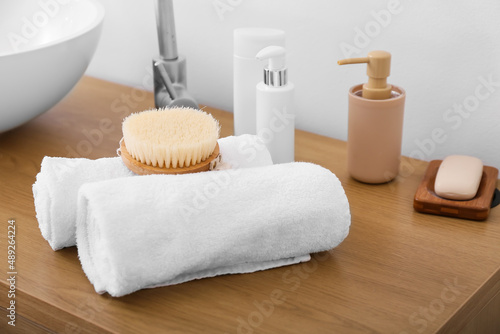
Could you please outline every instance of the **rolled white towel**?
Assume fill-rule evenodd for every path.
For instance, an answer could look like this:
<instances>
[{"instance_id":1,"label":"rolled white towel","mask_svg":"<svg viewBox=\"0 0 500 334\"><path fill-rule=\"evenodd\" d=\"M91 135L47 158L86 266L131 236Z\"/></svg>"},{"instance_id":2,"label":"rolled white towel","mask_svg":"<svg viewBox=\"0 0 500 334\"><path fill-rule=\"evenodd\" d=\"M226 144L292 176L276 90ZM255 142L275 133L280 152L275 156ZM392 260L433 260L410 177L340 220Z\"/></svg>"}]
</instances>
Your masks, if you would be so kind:
<instances>
[{"instance_id":1,"label":"rolled white towel","mask_svg":"<svg viewBox=\"0 0 500 334\"><path fill-rule=\"evenodd\" d=\"M350 225L350 213L348 201L340 182L335 175L325 168L309 163L290 163L263 167L183 175L153 175L134 178L122 178L86 184L80 188L78 202L77 241L79 257L84 271L98 293L107 292L113 296L122 296L143 288L176 284L195 279L231 273L246 273L309 260L309 254L334 248L347 237Z\"/></svg>"},{"instance_id":2,"label":"rolled white towel","mask_svg":"<svg viewBox=\"0 0 500 334\"><path fill-rule=\"evenodd\" d=\"M36 215L42 235L49 243L53 250L76 245L76 239L75 235L76 227L77 195L80 186L88 182L95 182L122 177L127 177L135 175L126 168L120 157L108 158L93 160L81 158L68 158L46 157L41 162L41 170L36 177L36 181L33 185L33 192ZM249 135L233 136L219 139L220 152L226 167L239 168L272 165L272 160L268 151L257 136Z\"/></svg>"},{"instance_id":3,"label":"rolled white towel","mask_svg":"<svg viewBox=\"0 0 500 334\"><path fill-rule=\"evenodd\" d=\"M127 169L119 157L113 158L103 158L95 160L80 158L70 158L44 157L41 164L41 171L37 174L36 181L33 186L33 192L36 215L42 235L49 243L53 250L76 245L76 216L78 191L81 185L87 182L93 182L115 178L136 175Z\"/></svg>"}]
</instances>

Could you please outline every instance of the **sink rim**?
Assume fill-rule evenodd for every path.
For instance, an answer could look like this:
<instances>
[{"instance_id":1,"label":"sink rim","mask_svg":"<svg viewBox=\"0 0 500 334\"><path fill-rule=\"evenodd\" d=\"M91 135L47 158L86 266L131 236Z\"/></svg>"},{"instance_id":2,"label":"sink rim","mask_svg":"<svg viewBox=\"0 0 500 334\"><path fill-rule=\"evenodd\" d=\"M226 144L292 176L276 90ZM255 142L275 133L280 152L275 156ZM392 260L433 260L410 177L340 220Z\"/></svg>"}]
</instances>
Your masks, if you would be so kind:
<instances>
[{"instance_id":1,"label":"sink rim","mask_svg":"<svg viewBox=\"0 0 500 334\"><path fill-rule=\"evenodd\" d=\"M11 50L10 52L4 53L0 52L0 60L11 57L19 56L19 55L37 51L57 45L79 37L85 34L94 29L102 23L104 19L105 15L105 10L103 5L97 0L75 0L76 3L81 2L86 2L92 5L96 9L96 14L93 20L89 21L85 26L78 30L71 33L45 43L31 47L25 50Z\"/></svg>"}]
</instances>

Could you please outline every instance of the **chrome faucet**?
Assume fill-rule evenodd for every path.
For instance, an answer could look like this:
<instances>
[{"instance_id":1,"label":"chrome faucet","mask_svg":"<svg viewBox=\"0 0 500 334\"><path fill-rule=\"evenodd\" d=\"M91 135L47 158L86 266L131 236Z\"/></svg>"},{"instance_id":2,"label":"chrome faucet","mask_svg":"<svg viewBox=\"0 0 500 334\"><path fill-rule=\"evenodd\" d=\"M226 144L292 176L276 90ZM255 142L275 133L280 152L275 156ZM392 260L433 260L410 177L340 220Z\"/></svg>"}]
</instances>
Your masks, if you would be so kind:
<instances>
[{"instance_id":1,"label":"chrome faucet","mask_svg":"<svg viewBox=\"0 0 500 334\"><path fill-rule=\"evenodd\" d=\"M157 26L160 56L153 59L154 87L155 104L157 108L179 106L190 107L198 109L198 105L195 100L191 97L187 91L186 76L186 58L177 52L177 47L173 6L172 0L155 0Z\"/></svg>"}]
</instances>

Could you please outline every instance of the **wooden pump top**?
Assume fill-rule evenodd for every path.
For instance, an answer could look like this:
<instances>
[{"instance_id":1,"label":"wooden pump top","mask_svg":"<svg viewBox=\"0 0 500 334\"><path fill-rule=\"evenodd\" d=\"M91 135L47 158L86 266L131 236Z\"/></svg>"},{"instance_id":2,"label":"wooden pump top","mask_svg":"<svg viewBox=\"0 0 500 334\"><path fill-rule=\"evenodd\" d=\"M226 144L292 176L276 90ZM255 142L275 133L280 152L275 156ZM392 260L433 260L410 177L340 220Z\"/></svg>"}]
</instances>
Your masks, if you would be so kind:
<instances>
[{"instance_id":1,"label":"wooden pump top","mask_svg":"<svg viewBox=\"0 0 500 334\"><path fill-rule=\"evenodd\" d=\"M368 82L363 85L362 97L375 100L382 100L391 98L392 85L387 84L387 78L390 74L391 54L385 51L370 51L367 57L355 58L351 58L337 61L339 65L351 64L366 63L367 67Z\"/></svg>"}]
</instances>

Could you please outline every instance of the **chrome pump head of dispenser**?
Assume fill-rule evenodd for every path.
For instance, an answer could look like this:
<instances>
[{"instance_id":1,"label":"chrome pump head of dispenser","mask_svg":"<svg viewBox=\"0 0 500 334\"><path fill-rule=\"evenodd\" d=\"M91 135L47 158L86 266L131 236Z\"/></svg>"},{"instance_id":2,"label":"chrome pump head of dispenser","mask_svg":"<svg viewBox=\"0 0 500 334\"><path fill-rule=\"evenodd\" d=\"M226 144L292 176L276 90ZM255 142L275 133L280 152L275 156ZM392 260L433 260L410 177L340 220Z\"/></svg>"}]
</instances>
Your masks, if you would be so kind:
<instances>
[{"instance_id":1,"label":"chrome pump head of dispenser","mask_svg":"<svg viewBox=\"0 0 500 334\"><path fill-rule=\"evenodd\" d=\"M288 80L287 75L287 69L285 65L285 59L286 51L284 47L278 46L268 46L259 51L256 57L259 60L269 60L268 65L264 69L264 76L263 80L264 84L274 87L280 87L286 85Z\"/></svg>"},{"instance_id":2,"label":"chrome pump head of dispenser","mask_svg":"<svg viewBox=\"0 0 500 334\"><path fill-rule=\"evenodd\" d=\"M183 106L198 109L198 105L194 99L187 91L186 68L186 58L178 54L175 27L173 4L172 0L155 0L156 17L160 56L153 59L154 88L155 104L156 108Z\"/></svg>"}]
</instances>

